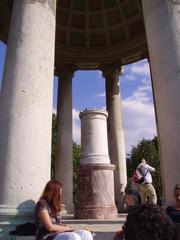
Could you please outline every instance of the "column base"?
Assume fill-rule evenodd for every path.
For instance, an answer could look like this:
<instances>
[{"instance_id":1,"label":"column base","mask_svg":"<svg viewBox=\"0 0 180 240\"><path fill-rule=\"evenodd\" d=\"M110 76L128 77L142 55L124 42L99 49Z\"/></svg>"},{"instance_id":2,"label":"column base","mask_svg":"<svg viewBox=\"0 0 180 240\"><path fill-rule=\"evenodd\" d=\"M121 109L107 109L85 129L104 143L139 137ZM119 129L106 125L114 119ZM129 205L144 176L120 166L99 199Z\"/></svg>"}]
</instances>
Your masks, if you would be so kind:
<instances>
[{"instance_id":1,"label":"column base","mask_svg":"<svg viewBox=\"0 0 180 240\"><path fill-rule=\"evenodd\" d=\"M65 204L61 204L61 214L63 215L70 214L74 214L74 206Z\"/></svg>"},{"instance_id":2,"label":"column base","mask_svg":"<svg viewBox=\"0 0 180 240\"><path fill-rule=\"evenodd\" d=\"M79 165L77 168L77 205L75 211L75 218L82 219L113 219L117 218L117 209L115 205L114 196L114 183L113 172L116 166L109 164L89 164L85 165Z\"/></svg>"},{"instance_id":3,"label":"column base","mask_svg":"<svg viewBox=\"0 0 180 240\"><path fill-rule=\"evenodd\" d=\"M116 205L118 210L118 213L127 213L128 209L128 208L125 198L120 201L116 201Z\"/></svg>"},{"instance_id":4,"label":"column base","mask_svg":"<svg viewBox=\"0 0 180 240\"><path fill-rule=\"evenodd\" d=\"M110 206L104 206L90 205L92 206L88 206L81 208L83 209L76 209L75 212L75 218L78 219L100 219L104 220L105 219L116 219L117 217L117 210L115 206L114 205Z\"/></svg>"},{"instance_id":5,"label":"column base","mask_svg":"<svg viewBox=\"0 0 180 240\"><path fill-rule=\"evenodd\" d=\"M27 208L19 209L13 206L5 205L0 205L0 240L9 240L16 239L15 235L14 237L9 234L9 232L15 230L16 226L28 222L35 222L34 209L35 208Z\"/></svg>"}]
</instances>

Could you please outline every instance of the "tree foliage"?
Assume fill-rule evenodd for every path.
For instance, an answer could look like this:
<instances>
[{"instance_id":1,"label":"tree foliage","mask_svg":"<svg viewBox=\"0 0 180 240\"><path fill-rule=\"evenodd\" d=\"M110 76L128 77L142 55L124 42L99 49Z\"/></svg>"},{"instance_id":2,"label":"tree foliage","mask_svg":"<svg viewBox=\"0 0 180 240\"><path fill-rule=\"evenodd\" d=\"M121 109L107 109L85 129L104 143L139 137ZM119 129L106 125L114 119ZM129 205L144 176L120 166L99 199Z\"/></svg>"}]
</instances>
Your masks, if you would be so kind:
<instances>
[{"instance_id":1,"label":"tree foliage","mask_svg":"<svg viewBox=\"0 0 180 240\"><path fill-rule=\"evenodd\" d=\"M76 200L77 184L77 178L76 167L79 163L80 159L80 145L74 142L73 143L73 201L75 206L76 204Z\"/></svg>"},{"instance_id":2,"label":"tree foliage","mask_svg":"<svg viewBox=\"0 0 180 240\"><path fill-rule=\"evenodd\" d=\"M132 148L130 152L131 153L127 155L127 171L128 177L131 177L133 172L140 162L142 158L146 159L147 163L156 169L156 171L153 175L152 173L153 180L153 184L156 190L156 191L158 198L161 198L162 196L162 183L160 169L160 162L159 155L158 142L157 137L153 137L155 138L151 140L142 139L137 145L138 146L132 146Z\"/></svg>"},{"instance_id":3,"label":"tree foliage","mask_svg":"<svg viewBox=\"0 0 180 240\"><path fill-rule=\"evenodd\" d=\"M57 129L57 119L56 114L53 113L52 118L52 131L51 135L52 133L51 146L51 179L54 179L55 177L55 161L56 145Z\"/></svg>"}]
</instances>

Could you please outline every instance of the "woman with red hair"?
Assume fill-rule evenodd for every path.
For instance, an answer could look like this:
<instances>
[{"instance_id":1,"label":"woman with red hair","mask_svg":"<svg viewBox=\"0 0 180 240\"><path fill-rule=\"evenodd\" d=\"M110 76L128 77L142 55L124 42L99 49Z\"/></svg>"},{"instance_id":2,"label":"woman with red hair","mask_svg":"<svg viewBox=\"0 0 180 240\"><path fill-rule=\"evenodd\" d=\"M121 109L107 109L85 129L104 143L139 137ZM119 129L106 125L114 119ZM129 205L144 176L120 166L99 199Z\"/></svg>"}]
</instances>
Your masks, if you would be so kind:
<instances>
[{"instance_id":1,"label":"woman with red hair","mask_svg":"<svg viewBox=\"0 0 180 240\"><path fill-rule=\"evenodd\" d=\"M46 185L42 194L42 195L36 205L37 228L36 239L37 240L92 240L93 238L90 232L86 230L82 230L72 231L68 226L61 223L60 211L61 209L61 199L62 185L59 181L55 180L50 180Z\"/></svg>"}]
</instances>

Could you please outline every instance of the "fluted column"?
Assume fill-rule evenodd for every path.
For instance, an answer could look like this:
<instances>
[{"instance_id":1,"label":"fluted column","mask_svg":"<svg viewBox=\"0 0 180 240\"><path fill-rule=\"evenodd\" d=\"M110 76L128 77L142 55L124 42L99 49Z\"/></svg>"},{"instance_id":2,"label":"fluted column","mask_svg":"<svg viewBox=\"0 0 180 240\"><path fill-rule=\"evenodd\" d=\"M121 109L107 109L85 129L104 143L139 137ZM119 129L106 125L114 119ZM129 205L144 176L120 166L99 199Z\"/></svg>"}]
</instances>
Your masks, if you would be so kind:
<instances>
[{"instance_id":1,"label":"fluted column","mask_svg":"<svg viewBox=\"0 0 180 240\"><path fill-rule=\"evenodd\" d=\"M58 91L58 95L57 118L57 137L56 150L55 173L55 178L62 182L63 186L62 199L62 207L69 213L73 213L73 171L72 148L72 140L73 142L72 135L72 80L75 69L73 66L65 65L58 71L59 76Z\"/></svg>"},{"instance_id":2,"label":"fluted column","mask_svg":"<svg viewBox=\"0 0 180 240\"><path fill-rule=\"evenodd\" d=\"M122 210L123 207L121 201L127 181L126 161L125 150L125 145L124 132L122 114L121 98L120 94L119 77L121 71L118 67L110 66L103 66L103 76L106 81L106 106L108 113L107 125L108 133L108 140L109 152L111 163L115 165L116 167L114 179L115 189L115 199L118 209Z\"/></svg>"},{"instance_id":3,"label":"fluted column","mask_svg":"<svg viewBox=\"0 0 180 240\"><path fill-rule=\"evenodd\" d=\"M179 92L180 88L180 76L179 72L180 66L180 0L172 1L150 0L142 1L148 46L151 66L152 72L154 93L157 117L158 131L159 135L158 136L160 145L161 165L163 183L164 195L167 204L171 204L173 201L173 195L172 191L175 184L179 183L180 163L179 161L180 157L179 144L180 146L180 124L179 126L180 118L180 96Z\"/></svg>"},{"instance_id":4,"label":"fluted column","mask_svg":"<svg viewBox=\"0 0 180 240\"><path fill-rule=\"evenodd\" d=\"M21 222L21 218L25 217L29 214L34 214L34 201L37 201L45 184L50 178L51 139L52 105L53 82L54 60L55 30L55 17L56 1L43 1L15 0L12 13L6 58L0 100L0 180L1 184L0 197L0 220L7 223L13 220L17 224ZM5 225L3 225L3 231L5 231ZM0 232L4 236L5 232ZM8 239L7 236L2 239Z\"/></svg>"}]
</instances>

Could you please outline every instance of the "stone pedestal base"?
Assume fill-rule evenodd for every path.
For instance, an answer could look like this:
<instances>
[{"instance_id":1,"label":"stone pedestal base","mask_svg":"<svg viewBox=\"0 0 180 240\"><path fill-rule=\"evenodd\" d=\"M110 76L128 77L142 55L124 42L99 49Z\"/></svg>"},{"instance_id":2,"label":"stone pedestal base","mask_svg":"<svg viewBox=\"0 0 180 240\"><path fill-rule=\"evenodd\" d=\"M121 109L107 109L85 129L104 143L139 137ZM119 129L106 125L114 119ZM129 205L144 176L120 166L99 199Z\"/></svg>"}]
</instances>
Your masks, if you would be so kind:
<instances>
[{"instance_id":1,"label":"stone pedestal base","mask_svg":"<svg viewBox=\"0 0 180 240\"><path fill-rule=\"evenodd\" d=\"M77 206L75 210L75 218L84 219L115 219L117 216L117 210L115 205L114 196L114 177L113 172L116 166L109 164L89 164L85 165L79 165L77 168Z\"/></svg>"},{"instance_id":2,"label":"stone pedestal base","mask_svg":"<svg viewBox=\"0 0 180 240\"><path fill-rule=\"evenodd\" d=\"M34 208L29 208L19 209L12 206L0 205L0 217L1 215L0 222L0 240L10 240L15 239L14 236L9 235L9 231L11 231L15 230L16 226L28 222L33 222L35 221L34 212Z\"/></svg>"},{"instance_id":3,"label":"stone pedestal base","mask_svg":"<svg viewBox=\"0 0 180 240\"><path fill-rule=\"evenodd\" d=\"M61 214L64 215L70 214L74 214L74 206L67 205L65 204L61 204Z\"/></svg>"}]
</instances>

